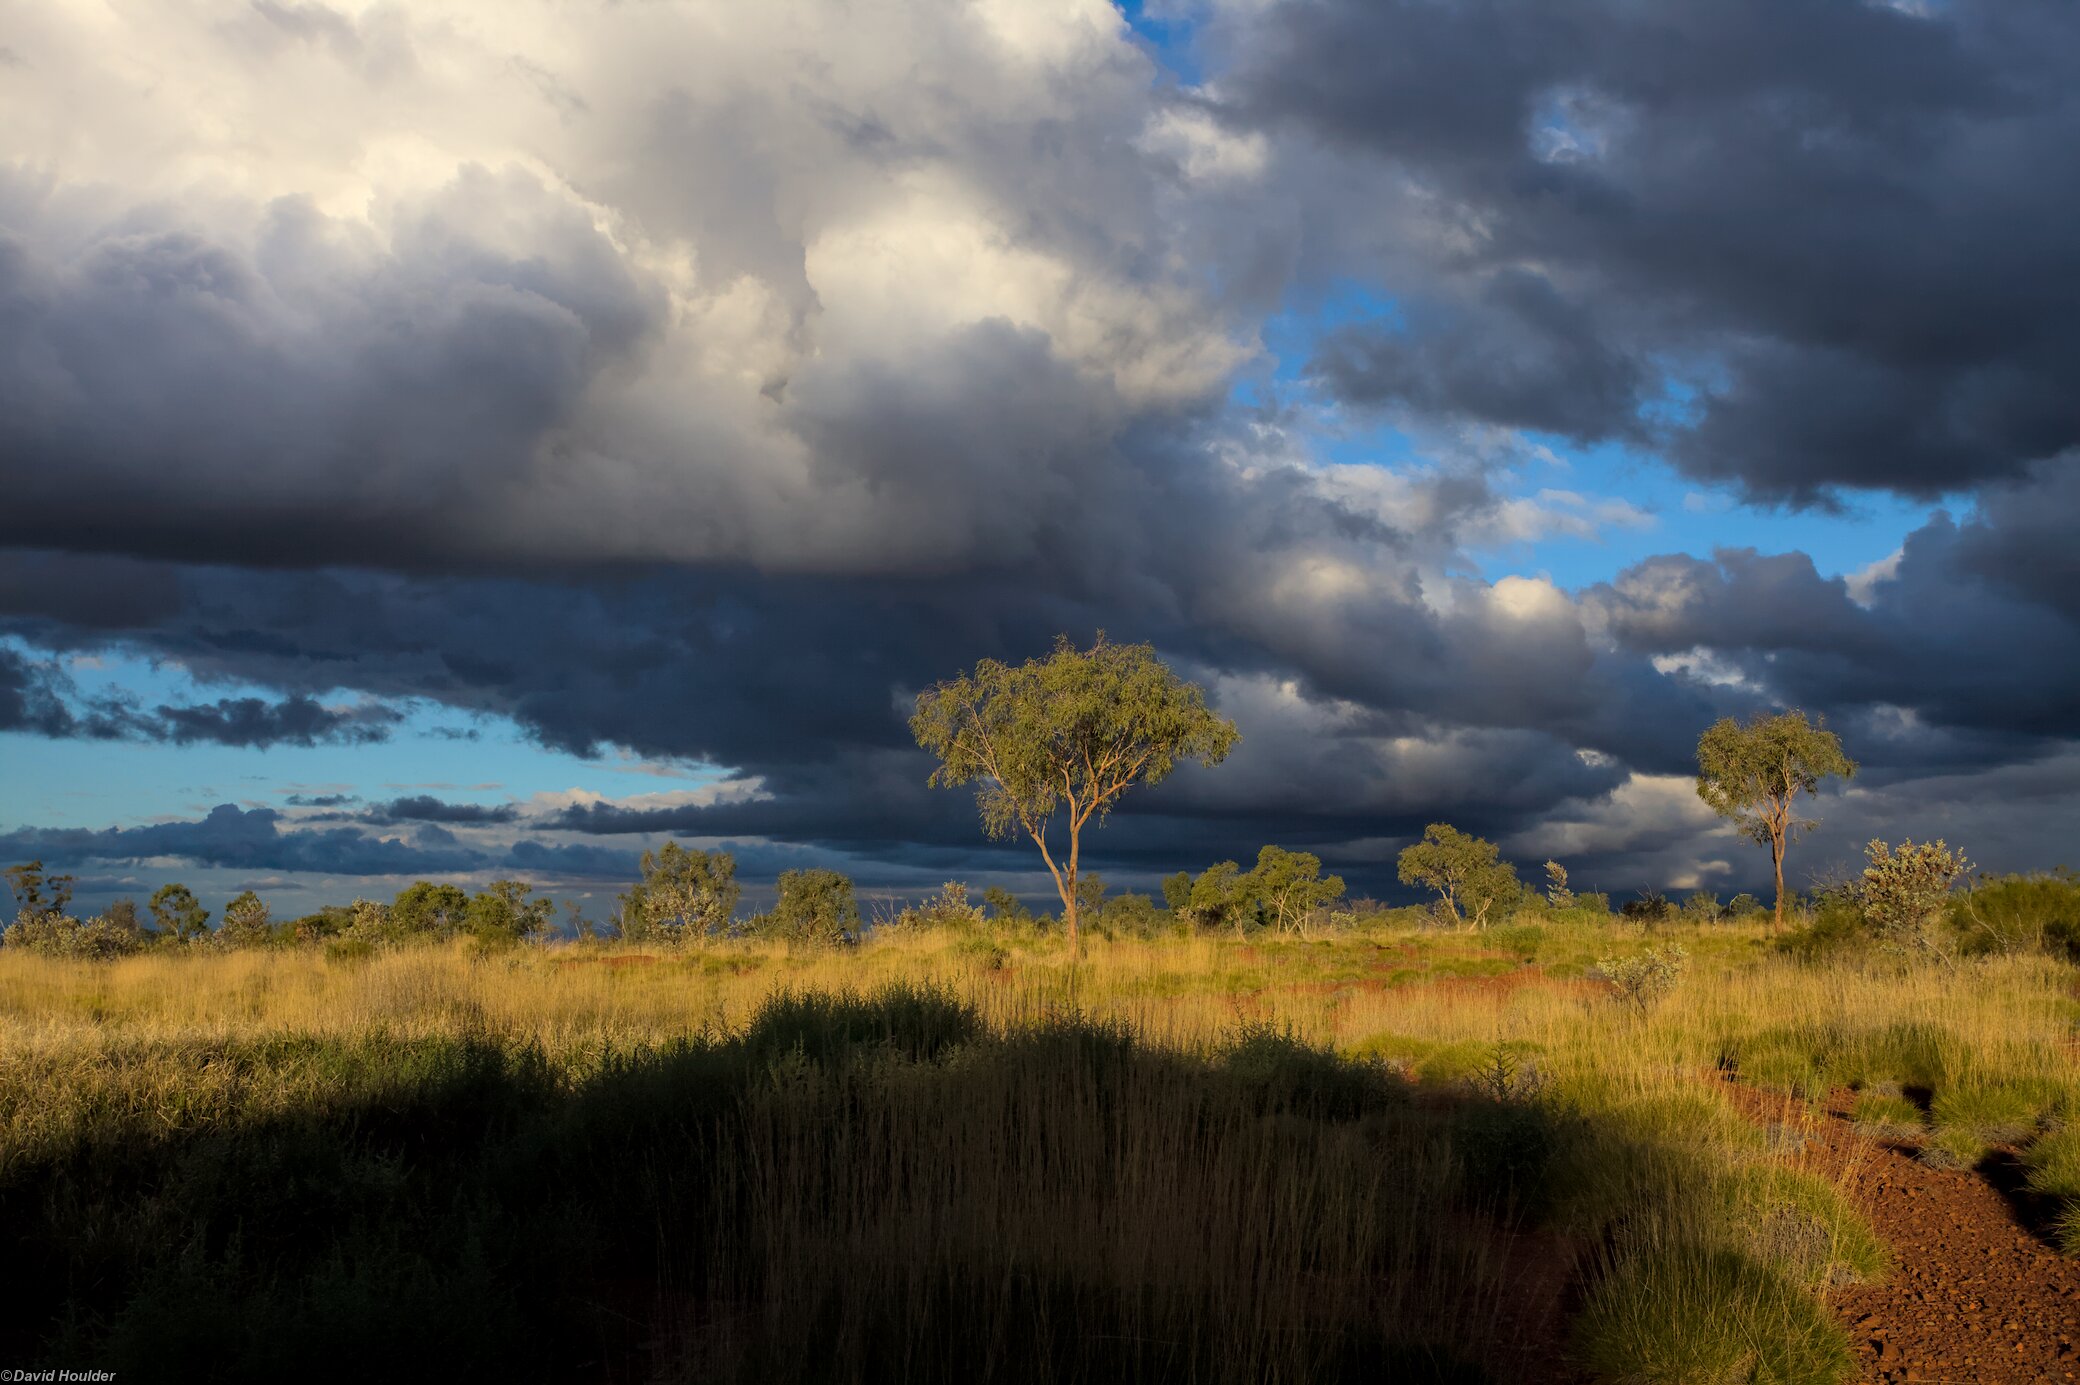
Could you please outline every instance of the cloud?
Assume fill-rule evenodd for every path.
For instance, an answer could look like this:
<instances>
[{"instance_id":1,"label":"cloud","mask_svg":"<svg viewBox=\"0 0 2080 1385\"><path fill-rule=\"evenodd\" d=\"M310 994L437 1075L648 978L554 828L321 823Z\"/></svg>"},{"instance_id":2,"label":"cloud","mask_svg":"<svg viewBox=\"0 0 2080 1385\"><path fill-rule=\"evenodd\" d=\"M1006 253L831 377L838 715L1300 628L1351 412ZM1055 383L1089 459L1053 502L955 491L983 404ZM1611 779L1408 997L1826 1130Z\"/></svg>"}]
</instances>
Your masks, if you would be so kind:
<instances>
[{"instance_id":1,"label":"cloud","mask_svg":"<svg viewBox=\"0 0 2080 1385\"><path fill-rule=\"evenodd\" d=\"M510 824L518 819L519 809L511 804L490 805L449 802L422 794L402 797L368 808L354 815L356 820L377 825L389 825L412 822L435 823L456 826L478 826Z\"/></svg>"},{"instance_id":2,"label":"cloud","mask_svg":"<svg viewBox=\"0 0 2080 1385\"><path fill-rule=\"evenodd\" d=\"M2045 176L2080 132L2071 65L2080 48L2080 17L2066 5L1959 2L1916 12L1878 4L1708 0L1670 13L1612 0L1556 8L1511 0L1437 6L1420 0L1284 0L1217 11L1211 44L1231 62L1220 83L1230 127L1314 140L1343 175L1286 187L1324 222L1366 226L1368 241L1324 232L1325 250L1367 260L1403 310L1400 328L1354 327L1329 339L1315 362L1321 378L1351 400L1541 428L1582 440L1658 438L1684 471L1761 496L1810 504L1837 487L1870 487L1926 498L2012 477L2080 442L2066 387L2080 361L2080 321L2066 287L2080 279L2080 247L2059 231L2080 209L2073 181ZM1682 385L1664 410L1647 361Z\"/></svg>"},{"instance_id":3,"label":"cloud","mask_svg":"<svg viewBox=\"0 0 2080 1385\"><path fill-rule=\"evenodd\" d=\"M106 22L48 6L16 25L0 122L0 732L247 746L368 743L424 705L564 751L723 767L716 793L508 803L288 801L336 818L234 816L51 838L51 851L145 853L275 871L601 870L667 832L740 844L747 862L834 861L892 886L956 871L1030 871L1023 849L982 842L965 796L931 791L901 718L910 696L984 657L1024 659L1062 632L1150 640L1244 725L1234 760L1135 798L1102 839L1109 869L1145 871L1304 843L1377 889L1401 840L1437 816L1528 846L1549 829L1613 871L1697 873L1723 844L1663 801L1713 718L1793 702L1830 716L1870 768L1858 791L1908 813L1927 803L1904 787L2063 762L2080 707L2075 447L2072 188L2052 177L2075 135L2075 21L2061 8L1707 2L1646 20L1636 5L1268 3L1206 12L1203 86L1167 83L1104 0L1037 6L887 0L828 11L811 33L783 11L626 6L583 12L437 0L359 13L278 4L130 8ZM1823 505L1845 488L1955 497L1890 563L1844 578L1801 552L1661 553L1584 590L1490 570L1497 548L1652 524L1638 499L1538 487L1548 436L1665 455L1713 495ZM82 691L63 660L98 653L178 661L202 686L263 690L180 707ZM1273 363L1274 322L1356 284L1368 309ZM1382 411L1416 454L1387 466L1348 460Z\"/></svg>"},{"instance_id":4,"label":"cloud","mask_svg":"<svg viewBox=\"0 0 2080 1385\"><path fill-rule=\"evenodd\" d=\"M58 659L32 658L0 643L0 729L54 738L148 741L184 745L203 743L241 747L262 747L276 745L369 744L387 739L404 714L394 708L366 699L347 706L329 706L301 693L272 702L258 697L223 698L209 704L163 704L146 713L120 695L84 696Z\"/></svg>"}]
</instances>

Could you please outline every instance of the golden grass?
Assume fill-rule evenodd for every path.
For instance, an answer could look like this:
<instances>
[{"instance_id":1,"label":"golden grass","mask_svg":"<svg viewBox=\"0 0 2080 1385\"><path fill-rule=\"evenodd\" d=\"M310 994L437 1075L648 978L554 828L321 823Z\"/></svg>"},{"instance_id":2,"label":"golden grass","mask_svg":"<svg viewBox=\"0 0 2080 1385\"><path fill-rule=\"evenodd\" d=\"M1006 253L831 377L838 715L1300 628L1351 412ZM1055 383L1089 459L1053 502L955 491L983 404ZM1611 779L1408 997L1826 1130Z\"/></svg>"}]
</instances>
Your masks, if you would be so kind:
<instances>
[{"instance_id":1,"label":"golden grass","mask_svg":"<svg viewBox=\"0 0 2080 1385\"><path fill-rule=\"evenodd\" d=\"M352 1063L252 1056L269 1041L464 1040L541 1056L547 1080L574 1094L614 1070L615 1055L670 1054L674 1042L736 1037L772 997L924 983L961 998L1000 1039L1061 1015L1125 1029L1149 1052L1217 1057L1242 1034L1282 1034L1498 1104L1533 1102L1577 1122L1538 1194L1548 1224L1612 1255L1582 1313L1583 1357L1617 1378L1691 1352L1707 1363L1765 1349L1757 1322L1788 1322L1786 1378L1833 1379L1843 1358L1833 1328L1801 1307L1840 1267L1876 1274L1884 1256L1857 1219L1800 1170L1793 1141L1778 1144L1726 1101L1721 1073L1784 1092L1790 1125L1832 1084L1929 1091L1944 1110L2026 1111L2047 1126L2080 1119L2072 969L2041 957L1990 957L1940 969L1861 959L1814 965L1775 955L1758 928L1549 924L1473 935L1383 928L1320 939L1242 942L1226 937L1091 941L1079 962L1048 937L889 933L842 952L735 941L681 953L554 945L485 953L463 943L344 960L315 951L149 953L100 964L0 950L0 1178L90 1145L320 1109L338 1083L343 1107L368 1095ZM1047 1128L1049 1113L991 1106L1037 1093L1074 1107L1082 1079L1021 1068L1014 1053L967 1093L957 1065L928 1080L884 1072L847 1100L868 1160L831 1166L820 1151L826 1107L760 1097L742 1119L769 1156L736 1194L770 1207L755 1265L828 1254L853 1267L887 1258L954 1271L983 1253L948 1251L960 1238L1043 1237L1019 1254L1082 1285L1168 1284L1182 1301L1241 1314L1255 1298L1250 1265L1334 1262L1320 1282L1353 1299L1329 1316L1356 1322L1367 1289L1360 1246L1336 1239L1379 1213L1364 1134L1316 1130L1288 1149L1283 1128L1210 1107L1233 1128L1209 1146L1145 1122L1133 1147L1144 1157L1101 1178L1089 1163L1110 1147L1098 1106L1060 1151L1083 1162L1060 1178L1000 1142L1006 1130ZM1671 999L1646 1013L1616 1002L1586 971L1596 958L1675 940L1690 952L1690 969ZM1318 1239L1266 1248L1230 1231L1209 1242L1185 1209L1247 1203L1267 1186L1296 1201L1263 1223L1267 1234ZM1125 1187L1152 1209L1186 1186L1160 1242L1108 1244L1103 1230ZM1253 1170L1305 1147L1321 1174L1264 1186ZM1752 1227L1789 1219L1818 1229L1792 1251L1753 1241ZM1000 1206L946 1182L982 1166L1018 1201ZM721 1320L691 1346L730 1357L733 1327ZM1685 1283L1700 1264L1724 1282L1693 1304ZM940 1226L933 1210L961 1199L975 1227ZM1066 1198L1049 1222L1016 1209L1048 1195ZM1162 1098L1180 1111L1205 1098L1182 1086ZM767 1312L806 1312L809 1300L768 1299ZM1472 1263L1454 1272L1470 1284L1489 1272ZM1437 1271L1407 1264L1412 1283ZM923 1279L905 1293L942 1293Z\"/></svg>"}]
</instances>

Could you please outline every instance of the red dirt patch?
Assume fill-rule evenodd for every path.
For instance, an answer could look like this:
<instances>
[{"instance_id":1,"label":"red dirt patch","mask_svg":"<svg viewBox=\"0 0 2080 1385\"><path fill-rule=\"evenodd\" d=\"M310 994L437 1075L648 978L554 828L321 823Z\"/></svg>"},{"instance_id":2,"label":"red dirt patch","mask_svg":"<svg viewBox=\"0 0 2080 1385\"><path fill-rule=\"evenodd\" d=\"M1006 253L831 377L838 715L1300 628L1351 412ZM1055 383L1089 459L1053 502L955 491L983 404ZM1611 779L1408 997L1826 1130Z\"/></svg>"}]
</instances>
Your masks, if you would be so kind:
<instances>
[{"instance_id":1,"label":"red dirt patch","mask_svg":"<svg viewBox=\"0 0 2080 1385\"><path fill-rule=\"evenodd\" d=\"M1897 1267L1885 1283L1833 1290L1828 1300L1859 1350L1865 1381L2036 1385L2080 1379L2080 1264L2060 1255L2021 1224L2007 1199L1978 1172L1932 1169L1901 1147L1860 1137L1847 1122L1852 1093L1840 1089L1831 1095L1825 1118L1806 1126L1812 1141L1804 1156L1817 1170L1835 1178L1892 1249ZM1796 1126L1806 1123L1803 1107L1781 1098L1736 1087L1740 1105L1752 1115Z\"/></svg>"}]
</instances>

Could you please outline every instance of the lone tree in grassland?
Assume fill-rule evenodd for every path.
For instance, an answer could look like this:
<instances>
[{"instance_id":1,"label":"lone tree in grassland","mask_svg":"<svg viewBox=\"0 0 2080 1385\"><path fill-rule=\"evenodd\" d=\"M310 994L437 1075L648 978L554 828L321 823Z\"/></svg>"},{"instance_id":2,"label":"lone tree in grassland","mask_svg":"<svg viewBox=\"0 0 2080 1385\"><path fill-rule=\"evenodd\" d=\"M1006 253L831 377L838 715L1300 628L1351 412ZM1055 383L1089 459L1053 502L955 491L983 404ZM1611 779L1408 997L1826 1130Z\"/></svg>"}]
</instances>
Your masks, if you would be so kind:
<instances>
[{"instance_id":1,"label":"lone tree in grassland","mask_svg":"<svg viewBox=\"0 0 2080 1385\"><path fill-rule=\"evenodd\" d=\"M1428 826L1421 841L1403 850L1398 859L1398 874L1402 884L1419 885L1438 891L1440 906L1455 925L1463 920L1476 929L1484 927L1489 912L1498 904L1514 904L1522 894L1513 864L1499 860L1499 849L1494 843L1475 837L1447 824L1437 823Z\"/></svg>"},{"instance_id":2,"label":"lone tree in grassland","mask_svg":"<svg viewBox=\"0 0 2080 1385\"><path fill-rule=\"evenodd\" d=\"M1816 824L1793 813L1798 794L1814 795L1825 777L1853 777L1857 767L1844 753L1838 737L1796 709L1773 716L1758 714L1744 724L1724 717L1704 732L1699 739L1697 793L1716 813L1733 821L1747 836L1770 850L1776 889L1772 931L1782 927L1785 909L1784 859L1790 839Z\"/></svg>"},{"instance_id":3,"label":"lone tree in grassland","mask_svg":"<svg viewBox=\"0 0 2080 1385\"><path fill-rule=\"evenodd\" d=\"M942 762L929 781L936 788L975 783L983 827L994 838L1023 831L1038 847L1061 897L1072 956L1078 943L1080 836L1087 824L1101 823L1124 793L1136 783L1157 783L1184 758L1217 765L1240 739L1234 724L1207 708L1202 689L1179 678L1157 659L1151 646L1110 644L1101 633L1087 652L1060 637L1052 654L1015 668L986 659L969 674L920 693L910 725L918 743ZM1064 823L1068 853L1060 861L1048 845L1048 831L1059 813Z\"/></svg>"}]
</instances>

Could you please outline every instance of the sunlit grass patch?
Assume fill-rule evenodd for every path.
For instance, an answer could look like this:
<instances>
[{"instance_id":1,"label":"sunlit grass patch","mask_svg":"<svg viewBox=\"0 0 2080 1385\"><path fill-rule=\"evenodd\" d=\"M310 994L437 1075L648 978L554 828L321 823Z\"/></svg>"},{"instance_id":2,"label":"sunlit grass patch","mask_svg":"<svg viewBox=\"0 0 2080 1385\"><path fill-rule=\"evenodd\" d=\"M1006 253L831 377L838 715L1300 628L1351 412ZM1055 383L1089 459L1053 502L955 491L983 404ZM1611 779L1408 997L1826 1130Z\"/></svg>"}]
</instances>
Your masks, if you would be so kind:
<instances>
[{"instance_id":1,"label":"sunlit grass patch","mask_svg":"<svg viewBox=\"0 0 2080 1385\"><path fill-rule=\"evenodd\" d=\"M1872 1092L1866 1092L1858 1095L1852 1108L1851 1118L1858 1133L1875 1139L1906 1141L1918 1139L1926 1129L1921 1109L1903 1096Z\"/></svg>"},{"instance_id":2,"label":"sunlit grass patch","mask_svg":"<svg viewBox=\"0 0 2080 1385\"><path fill-rule=\"evenodd\" d=\"M1851 1376L1855 1364L1847 1339L1817 1302L1785 1278L1737 1251L1677 1245L1638 1256L1596 1284L1575 1326L1576 1350L1597 1379L1617 1385L1727 1385L1747 1381L1779 1382L1783 1385L1832 1385Z\"/></svg>"}]
</instances>

